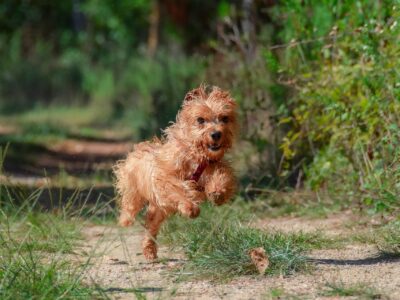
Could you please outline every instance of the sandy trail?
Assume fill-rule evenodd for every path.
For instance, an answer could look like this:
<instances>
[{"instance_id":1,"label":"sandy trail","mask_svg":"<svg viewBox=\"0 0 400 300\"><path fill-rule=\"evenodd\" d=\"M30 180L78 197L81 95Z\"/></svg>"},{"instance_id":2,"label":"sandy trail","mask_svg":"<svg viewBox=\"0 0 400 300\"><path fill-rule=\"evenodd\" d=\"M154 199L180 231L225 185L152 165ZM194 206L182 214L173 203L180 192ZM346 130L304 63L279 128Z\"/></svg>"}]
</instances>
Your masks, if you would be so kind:
<instances>
[{"instance_id":1,"label":"sandy trail","mask_svg":"<svg viewBox=\"0 0 400 300\"><path fill-rule=\"evenodd\" d=\"M160 261L156 263L147 263L141 254L141 241L143 230L138 224L133 228L123 229L111 226L97 226L85 227L83 231L86 243L79 249L92 257L91 266L85 273L85 280L90 284L96 284L113 299L133 299L141 295L149 299L271 299L271 291L279 289L285 295L297 296L301 299L342 299L322 296L327 283L365 284L373 288L383 295L382 299L400 299L400 259L377 257L377 249L371 245L352 244L340 249L334 249L314 251L308 255L314 261L315 267L312 272L285 277L241 276L227 283L221 284L208 281L194 281L182 280L179 274L179 266L185 263L184 257L181 253L169 251L166 247L161 247L159 251ZM348 227L352 218L343 219L333 215L332 220L310 220L299 218L292 220L281 218L259 221L264 225L273 223L275 228L288 228L287 223L291 224L293 230L300 228L312 230L320 229L330 234L337 232L342 234L355 231ZM357 299L353 297L344 299Z\"/></svg>"}]
</instances>

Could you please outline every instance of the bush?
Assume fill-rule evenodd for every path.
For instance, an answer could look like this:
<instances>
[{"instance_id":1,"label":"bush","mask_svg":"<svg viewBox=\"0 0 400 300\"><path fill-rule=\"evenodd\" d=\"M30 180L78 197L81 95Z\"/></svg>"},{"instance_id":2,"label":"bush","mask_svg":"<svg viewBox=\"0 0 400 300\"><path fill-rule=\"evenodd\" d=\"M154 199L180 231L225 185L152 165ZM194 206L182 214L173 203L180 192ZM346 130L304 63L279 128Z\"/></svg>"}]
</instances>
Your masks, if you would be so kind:
<instances>
[{"instance_id":1,"label":"bush","mask_svg":"<svg viewBox=\"0 0 400 300\"><path fill-rule=\"evenodd\" d=\"M340 15L323 46L316 45L309 53L316 59L315 63L305 63L304 57L294 55L295 50L303 53L303 46L297 45L286 51L292 55L290 66L294 65L295 60L299 65L291 70L297 91L289 106L291 112L288 118L282 118L281 123L289 123L290 129L282 142L282 149L288 164L288 169L305 156L310 164L306 167L307 183L313 189L325 187L335 189L344 183L348 191L359 192L365 204L373 205L377 211L399 209L399 202L396 195L400 193L399 179L398 146L400 142L398 116L400 112L400 88L396 71L400 67L396 55L400 50L400 34L399 25L395 21L399 15L398 7L392 5L373 13L367 10L372 4L368 3L363 6L365 13L362 18L357 13ZM345 30L343 20L347 21L354 26ZM353 12L357 8L348 3L344 4ZM349 15L354 16L353 23L348 19ZM375 18L369 19L369 13L374 14Z\"/></svg>"}]
</instances>

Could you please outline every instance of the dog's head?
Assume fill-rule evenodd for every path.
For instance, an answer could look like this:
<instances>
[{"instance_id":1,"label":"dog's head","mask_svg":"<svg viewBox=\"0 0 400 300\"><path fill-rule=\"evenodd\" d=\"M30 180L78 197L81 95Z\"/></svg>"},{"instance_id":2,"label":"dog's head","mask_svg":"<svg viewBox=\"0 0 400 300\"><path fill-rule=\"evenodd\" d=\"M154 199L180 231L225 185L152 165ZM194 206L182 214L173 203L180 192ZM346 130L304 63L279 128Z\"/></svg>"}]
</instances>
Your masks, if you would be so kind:
<instances>
[{"instance_id":1,"label":"dog's head","mask_svg":"<svg viewBox=\"0 0 400 300\"><path fill-rule=\"evenodd\" d=\"M179 139L183 139L193 145L206 157L211 160L217 160L221 159L226 151L231 148L238 128L237 123L236 108L236 104L228 92L222 90L216 87L212 87L208 91L205 87L202 86L189 92L185 97L182 106L182 108L177 117L177 121L175 125L178 130Z\"/></svg>"}]
</instances>

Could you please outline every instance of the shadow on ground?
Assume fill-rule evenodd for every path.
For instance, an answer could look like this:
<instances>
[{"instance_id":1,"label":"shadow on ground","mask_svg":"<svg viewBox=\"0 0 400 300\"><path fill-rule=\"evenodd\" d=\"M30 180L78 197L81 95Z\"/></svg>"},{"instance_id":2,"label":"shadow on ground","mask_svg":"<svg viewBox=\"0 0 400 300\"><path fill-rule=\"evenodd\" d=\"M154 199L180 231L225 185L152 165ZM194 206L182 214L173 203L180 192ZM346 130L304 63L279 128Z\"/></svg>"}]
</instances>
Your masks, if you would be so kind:
<instances>
[{"instance_id":1,"label":"shadow on ground","mask_svg":"<svg viewBox=\"0 0 400 300\"><path fill-rule=\"evenodd\" d=\"M376 256L366 258L358 259L327 259L309 258L309 261L316 264L331 265L350 265L357 266L368 265L372 265L384 263L395 263L400 262L400 256L395 255L391 254L383 253Z\"/></svg>"}]
</instances>

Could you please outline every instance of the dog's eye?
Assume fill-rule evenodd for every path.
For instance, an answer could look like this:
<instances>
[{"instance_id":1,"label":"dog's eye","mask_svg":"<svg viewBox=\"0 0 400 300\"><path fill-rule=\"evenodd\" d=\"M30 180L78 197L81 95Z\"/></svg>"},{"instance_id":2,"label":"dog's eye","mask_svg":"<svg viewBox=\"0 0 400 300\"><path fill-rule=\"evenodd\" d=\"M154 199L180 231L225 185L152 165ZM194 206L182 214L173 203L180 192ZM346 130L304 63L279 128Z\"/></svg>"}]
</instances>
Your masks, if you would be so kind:
<instances>
[{"instance_id":1,"label":"dog's eye","mask_svg":"<svg viewBox=\"0 0 400 300\"><path fill-rule=\"evenodd\" d=\"M228 123L229 121L229 117L227 116L223 116L221 119L222 122L224 123Z\"/></svg>"},{"instance_id":2,"label":"dog's eye","mask_svg":"<svg viewBox=\"0 0 400 300\"><path fill-rule=\"evenodd\" d=\"M197 117L197 122L200 124L204 124L205 120L204 118L200 117L198 119Z\"/></svg>"}]
</instances>

